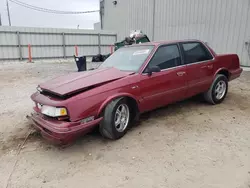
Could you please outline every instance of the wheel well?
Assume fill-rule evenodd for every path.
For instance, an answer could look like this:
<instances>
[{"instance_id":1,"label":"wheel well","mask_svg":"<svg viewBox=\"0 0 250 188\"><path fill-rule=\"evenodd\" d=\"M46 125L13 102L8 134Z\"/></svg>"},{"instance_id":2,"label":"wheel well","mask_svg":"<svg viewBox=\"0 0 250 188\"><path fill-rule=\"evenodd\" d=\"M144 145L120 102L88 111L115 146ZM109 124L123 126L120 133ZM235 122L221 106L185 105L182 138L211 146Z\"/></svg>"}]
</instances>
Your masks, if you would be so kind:
<instances>
[{"instance_id":1,"label":"wheel well","mask_svg":"<svg viewBox=\"0 0 250 188\"><path fill-rule=\"evenodd\" d=\"M126 96L120 96L122 97L118 97L111 100L113 100L119 98L125 98L127 101L129 106L132 113L132 119L134 120L139 117L139 108L137 102L134 98ZM99 116L102 116L106 107L105 105L101 112Z\"/></svg>"},{"instance_id":2,"label":"wheel well","mask_svg":"<svg viewBox=\"0 0 250 188\"><path fill-rule=\"evenodd\" d=\"M134 120L138 118L139 113L139 109L137 101L133 98L129 97L124 97L127 99L130 109L132 113L132 120Z\"/></svg>"},{"instance_id":3,"label":"wheel well","mask_svg":"<svg viewBox=\"0 0 250 188\"><path fill-rule=\"evenodd\" d=\"M229 80L230 74L227 70L223 69L224 70L221 70L217 73L220 74L225 75Z\"/></svg>"}]
</instances>

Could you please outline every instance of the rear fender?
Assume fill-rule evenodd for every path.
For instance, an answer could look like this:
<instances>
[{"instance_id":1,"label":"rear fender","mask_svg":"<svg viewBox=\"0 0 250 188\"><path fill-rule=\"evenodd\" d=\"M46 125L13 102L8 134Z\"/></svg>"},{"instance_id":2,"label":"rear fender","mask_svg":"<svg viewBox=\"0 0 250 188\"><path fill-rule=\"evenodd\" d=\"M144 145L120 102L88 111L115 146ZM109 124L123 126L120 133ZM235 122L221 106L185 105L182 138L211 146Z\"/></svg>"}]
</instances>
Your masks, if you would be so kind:
<instances>
[{"instance_id":1,"label":"rear fender","mask_svg":"<svg viewBox=\"0 0 250 188\"><path fill-rule=\"evenodd\" d=\"M128 97L133 98L137 103L137 104L139 108L139 103L135 96L132 95L128 93L120 93L116 94L107 98L102 104L98 110L97 116L100 116L102 112L104 109L108 104L109 103L113 100L117 98Z\"/></svg>"},{"instance_id":2,"label":"rear fender","mask_svg":"<svg viewBox=\"0 0 250 188\"><path fill-rule=\"evenodd\" d=\"M230 77L230 73L227 68L223 67L221 68L219 68L215 73L213 77L213 81L215 79L217 74L219 74L219 72L223 71L227 71L229 73L229 77Z\"/></svg>"}]
</instances>

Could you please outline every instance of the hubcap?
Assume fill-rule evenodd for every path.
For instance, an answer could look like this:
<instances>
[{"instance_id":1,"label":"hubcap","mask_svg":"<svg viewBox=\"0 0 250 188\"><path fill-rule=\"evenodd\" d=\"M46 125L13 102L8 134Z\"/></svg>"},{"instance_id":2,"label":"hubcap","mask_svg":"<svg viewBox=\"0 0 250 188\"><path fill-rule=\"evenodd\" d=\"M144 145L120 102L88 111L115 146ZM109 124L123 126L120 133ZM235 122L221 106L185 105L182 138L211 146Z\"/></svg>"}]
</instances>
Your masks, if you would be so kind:
<instances>
[{"instance_id":1,"label":"hubcap","mask_svg":"<svg viewBox=\"0 0 250 188\"><path fill-rule=\"evenodd\" d=\"M129 112L129 108L126 104L122 104L120 105L119 105L116 111L115 116L115 127L118 132L122 132L127 128L129 121L130 114Z\"/></svg>"},{"instance_id":2,"label":"hubcap","mask_svg":"<svg viewBox=\"0 0 250 188\"><path fill-rule=\"evenodd\" d=\"M215 96L217 100L219 100L223 98L226 92L226 86L227 88L225 81L222 80L218 82L215 88Z\"/></svg>"}]
</instances>

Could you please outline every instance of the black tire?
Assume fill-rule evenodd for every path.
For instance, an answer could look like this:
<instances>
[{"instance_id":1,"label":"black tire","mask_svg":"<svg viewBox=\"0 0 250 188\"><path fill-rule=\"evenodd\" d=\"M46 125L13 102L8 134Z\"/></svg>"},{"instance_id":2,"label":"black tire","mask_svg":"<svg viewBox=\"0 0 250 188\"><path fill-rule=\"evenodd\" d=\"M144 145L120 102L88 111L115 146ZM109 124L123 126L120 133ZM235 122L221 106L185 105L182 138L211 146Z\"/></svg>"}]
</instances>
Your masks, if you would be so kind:
<instances>
[{"instance_id":1,"label":"black tire","mask_svg":"<svg viewBox=\"0 0 250 188\"><path fill-rule=\"evenodd\" d=\"M225 98L227 94L228 90L228 78L226 76L222 74L218 74L214 80L208 91L204 93L204 99L208 102L214 105L217 104L221 103ZM224 93L221 97L222 98L217 98L216 95L216 88L219 82L225 83L226 88Z\"/></svg>"},{"instance_id":2,"label":"black tire","mask_svg":"<svg viewBox=\"0 0 250 188\"><path fill-rule=\"evenodd\" d=\"M99 130L102 135L103 136L110 139L115 140L119 139L125 135L127 131L131 124L131 112L130 107L126 99L127 98L118 98L109 103L106 107L103 113L103 119L100 124L99 129ZM115 122L116 112L117 108L121 106L122 105L127 105L127 106L129 110L129 114L128 121L127 125L125 129L119 132L115 126Z\"/></svg>"}]
</instances>

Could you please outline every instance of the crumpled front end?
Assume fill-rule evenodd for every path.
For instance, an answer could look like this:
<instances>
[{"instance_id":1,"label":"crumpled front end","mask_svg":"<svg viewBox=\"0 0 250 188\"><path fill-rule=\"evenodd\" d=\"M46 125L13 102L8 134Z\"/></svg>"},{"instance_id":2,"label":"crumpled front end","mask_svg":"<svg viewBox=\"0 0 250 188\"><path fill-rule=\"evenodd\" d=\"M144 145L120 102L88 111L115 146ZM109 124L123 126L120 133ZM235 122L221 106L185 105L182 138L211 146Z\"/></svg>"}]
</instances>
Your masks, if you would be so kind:
<instances>
[{"instance_id":1,"label":"crumpled front end","mask_svg":"<svg viewBox=\"0 0 250 188\"><path fill-rule=\"evenodd\" d=\"M35 127L41 134L44 138L56 144L67 144L74 141L78 137L89 132L98 124L99 124L102 118L96 118L92 115L90 119L88 116L83 118L76 121L72 121L70 117L73 112L68 111L67 107L68 107L68 100L61 100L50 98L41 94L37 92L31 96L31 97L35 104L33 110L34 108L34 113L32 113L30 119ZM60 112L61 108L63 110Z\"/></svg>"}]
</instances>

